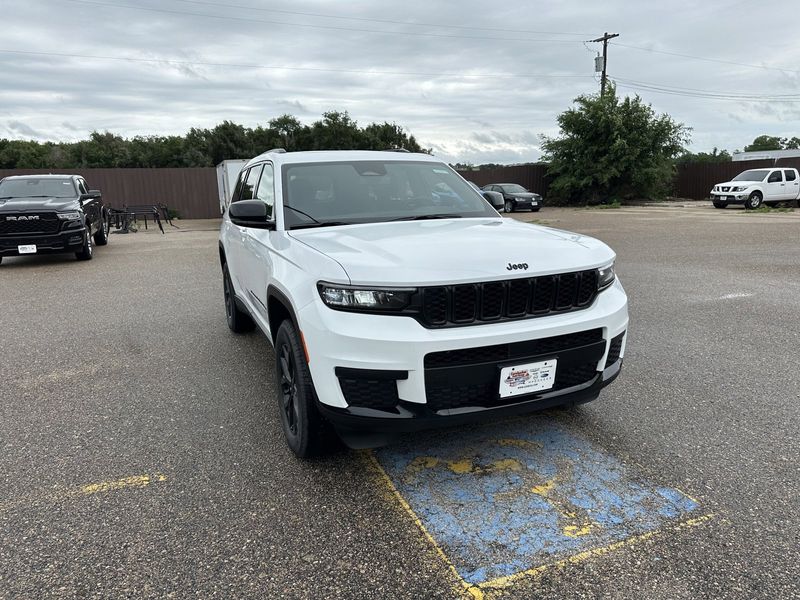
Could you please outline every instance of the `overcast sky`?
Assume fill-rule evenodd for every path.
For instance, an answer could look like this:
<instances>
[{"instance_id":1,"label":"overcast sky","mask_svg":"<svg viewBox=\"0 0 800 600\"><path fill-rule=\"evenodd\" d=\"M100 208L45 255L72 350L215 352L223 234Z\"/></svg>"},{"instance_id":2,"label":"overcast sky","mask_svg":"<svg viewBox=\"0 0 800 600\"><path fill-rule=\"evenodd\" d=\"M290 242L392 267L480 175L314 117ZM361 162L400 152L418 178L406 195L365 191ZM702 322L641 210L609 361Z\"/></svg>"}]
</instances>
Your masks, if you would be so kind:
<instances>
[{"instance_id":1,"label":"overcast sky","mask_svg":"<svg viewBox=\"0 0 800 600\"><path fill-rule=\"evenodd\" d=\"M582 42L609 31L622 34L609 47L609 75L629 85L666 88L668 93L619 87L620 93L639 93L649 104L693 128L691 150L740 149L758 135L800 136L800 41L796 0L677 0L655 3L648 0L453 2L406 0L402 2L210 0L4 0L0 64L0 137L62 141L80 140L96 129L126 136L176 134L230 120L252 127L287 112L310 124L328 110L346 110L362 127L372 122L394 121L449 162L526 162L539 159L541 136L557 134L556 117L578 95L599 90L593 58L602 45Z\"/></svg>"}]
</instances>

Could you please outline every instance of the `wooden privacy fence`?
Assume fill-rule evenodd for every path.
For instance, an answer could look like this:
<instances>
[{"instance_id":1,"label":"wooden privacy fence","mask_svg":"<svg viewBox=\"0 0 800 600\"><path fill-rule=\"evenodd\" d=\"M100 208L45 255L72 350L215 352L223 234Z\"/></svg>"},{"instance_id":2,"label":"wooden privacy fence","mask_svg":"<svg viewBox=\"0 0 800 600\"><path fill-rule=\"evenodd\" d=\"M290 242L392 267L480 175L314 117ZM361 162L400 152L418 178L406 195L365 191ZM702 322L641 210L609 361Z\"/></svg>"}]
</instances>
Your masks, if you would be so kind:
<instances>
[{"instance_id":1,"label":"wooden privacy fence","mask_svg":"<svg viewBox=\"0 0 800 600\"><path fill-rule=\"evenodd\" d=\"M92 189L101 189L106 203L115 208L131 205L163 204L174 210L184 219L220 218L215 168L209 167L192 168L124 168L61 170L25 169L0 169L0 178L11 175L58 173L81 174ZM788 159L714 163L691 163L678 166L673 185L672 195L683 198L706 199L713 185L730 179L744 170L753 168L790 167L800 168L800 159ZM549 183L546 164L530 164L509 166L490 169L460 171L461 175L480 186L490 183L517 183L532 191L547 197Z\"/></svg>"},{"instance_id":2,"label":"wooden privacy fence","mask_svg":"<svg viewBox=\"0 0 800 600\"><path fill-rule=\"evenodd\" d=\"M73 169L53 170L31 169L0 170L0 176L55 173L79 174L85 178L90 188L101 190L105 202L113 208L121 208L128 205L163 204L177 212L182 219L220 218L215 168L201 167L197 168L139 168Z\"/></svg>"},{"instance_id":3,"label":"wooden privacy fence","mask_svg":"<svg viewBox=\"0 0 800 600\"><path fill-rule=\"evenodd\" d=\"M780 167L800 168L800 158L776 159L713 163L690 163L678 165L672 188L671 195L681 198L700 199L708 198L710 191L714 184L730 180L738 174L748 169ZM491 183L517 183L532 191L547 197L549 179L546 174L547 164L530 164L478 170L479 171L465 170L458 172L466 179L472 181L481 186Z\"/></svg>"}]
</instances>

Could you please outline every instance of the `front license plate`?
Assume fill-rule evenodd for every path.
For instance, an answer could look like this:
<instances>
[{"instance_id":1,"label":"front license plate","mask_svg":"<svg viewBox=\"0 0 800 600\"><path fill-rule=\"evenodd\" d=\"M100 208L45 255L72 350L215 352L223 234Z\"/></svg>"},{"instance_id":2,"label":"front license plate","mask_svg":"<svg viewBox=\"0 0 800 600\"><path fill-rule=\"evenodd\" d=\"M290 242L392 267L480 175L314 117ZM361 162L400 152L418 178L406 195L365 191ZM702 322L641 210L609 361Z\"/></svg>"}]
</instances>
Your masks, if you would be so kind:
<instances>
[{"instance_id":1,"label":"front license plate","mask_svg":"<svg viewBox=\"0 0 800 600\"><path fill-rule=\"evenodd\" d=\"M544 361L510 366L501 368L499 393L501 398L516 396L551 389L554 384L555 375L557 364L557 358Z\"/></svg>"},{"instance_id":2,"label":"front license plate","mask_svg":"<svg viewBox=\"0 0 800 600\"><path fill-rule=\"evenodd\" d=\"M37 245L18 245L18 254L35 254L37 251Z\"/></svg>"}]
</instances>

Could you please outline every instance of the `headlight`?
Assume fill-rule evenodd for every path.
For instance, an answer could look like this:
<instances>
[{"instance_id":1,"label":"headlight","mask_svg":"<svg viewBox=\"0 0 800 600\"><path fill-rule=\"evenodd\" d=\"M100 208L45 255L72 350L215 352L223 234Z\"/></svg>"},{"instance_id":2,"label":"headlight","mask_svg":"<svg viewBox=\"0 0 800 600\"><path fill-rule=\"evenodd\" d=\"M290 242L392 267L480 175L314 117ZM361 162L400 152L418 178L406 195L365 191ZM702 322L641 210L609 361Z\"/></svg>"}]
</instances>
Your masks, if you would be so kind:
<instances>
[{"instance_id":1,"label":"headlight","mask_svg":"<svg viewBox=\"0 0 800 600\"><path fill-rule=\"evenodd\" d=\"M608 287L614 282L615 278L615 274L614 263L612 263L605 267L598 269L598 291L602 291Z\"/></svg>"},{"instance_id":2,"label":"headlight","mask_svg":"<svg viewBox=\"0 0 800 600\"><path fill-rule=\"evenodd\" d=\"M738 186L736 187L732 187L731 190L733 192L742 192L746 190L749 186Z\"/></svg>"},{"instance_id":3,"label":"headlight","mask_svg":"<svg viewBox=\"0 0 800 600\"><path fill-rule=\"evenodd\" d=\"M62 220L80 220L82 215L77 211L69 212L57 213L58 218Z\"/></svg>"},{"instance_id":4,"label":"headlight","mask_svg":"<svg viewBox=\"0 0 800 600\"><path fill-rule=\"evenodd\" d=\"M416 292L416 288L374 288L321 283L317 287L324 303L331 308L339 310L390 311L402 311L410 304L411 296Z\"/></svg>"}]
</instances>

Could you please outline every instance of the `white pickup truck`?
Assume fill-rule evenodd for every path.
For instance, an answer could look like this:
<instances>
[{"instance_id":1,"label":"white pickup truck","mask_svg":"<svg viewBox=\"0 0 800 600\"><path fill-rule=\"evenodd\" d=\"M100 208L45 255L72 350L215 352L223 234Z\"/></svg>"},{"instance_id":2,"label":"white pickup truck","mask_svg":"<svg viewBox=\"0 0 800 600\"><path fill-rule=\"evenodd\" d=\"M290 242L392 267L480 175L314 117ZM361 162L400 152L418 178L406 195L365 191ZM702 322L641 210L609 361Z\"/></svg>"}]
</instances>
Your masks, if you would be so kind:
<instances>
[{"instance_id":1,"label":"white pickup truck","mask_svg":"<svg viewBox=\"0 0 800 600\"><path fill-rule=\"evenodd\" d=\"M714 185L710 194L711 199L715 207L723 209L729 204L743 204L748 209L757 209L763 204L774 206L781 202L794 201L800 197L800 176L797 169L791 168L767 168L747 170L741 173L730 181Z\"/></svg>"}]
</instances>

